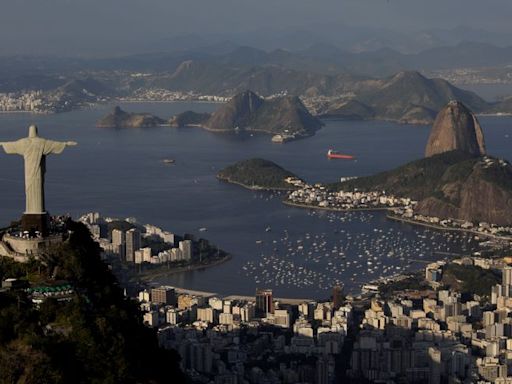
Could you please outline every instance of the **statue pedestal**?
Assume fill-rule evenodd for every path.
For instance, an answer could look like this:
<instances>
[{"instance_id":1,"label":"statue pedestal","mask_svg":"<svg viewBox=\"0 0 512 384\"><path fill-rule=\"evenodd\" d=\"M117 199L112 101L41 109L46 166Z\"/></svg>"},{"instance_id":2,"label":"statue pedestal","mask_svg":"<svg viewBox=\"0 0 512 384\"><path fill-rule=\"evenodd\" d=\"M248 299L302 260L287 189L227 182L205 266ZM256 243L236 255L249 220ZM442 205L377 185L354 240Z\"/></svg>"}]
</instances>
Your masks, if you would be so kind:
<instances>
[{"instance_id":1,"label":"statue pedestal","mask_svg":"<svg viewBox=\"0 0 512 384\"><path fill-rule=\"evenodd\" d=\"M31 257L38 258L45 253L52 247L61 244L64 240L64 234L56 234L45 237L32 238L24 237L20 234L16 235L10 234L6 234L0 238L0 256L9 257L18 262L27 262Z\"/></svg>"},{"instance_id":2,"label":"statue pedestal","mask_svg":"<svg viewBox=\"0 0 512 384\"><path fill-rule=\"evenodd\" d=\"M49 216L46 212L41 214L23 214L21 221L21 226L23 231L38 231L44 236L48 235L49 227Z\"/></svg>"}]
</instances>

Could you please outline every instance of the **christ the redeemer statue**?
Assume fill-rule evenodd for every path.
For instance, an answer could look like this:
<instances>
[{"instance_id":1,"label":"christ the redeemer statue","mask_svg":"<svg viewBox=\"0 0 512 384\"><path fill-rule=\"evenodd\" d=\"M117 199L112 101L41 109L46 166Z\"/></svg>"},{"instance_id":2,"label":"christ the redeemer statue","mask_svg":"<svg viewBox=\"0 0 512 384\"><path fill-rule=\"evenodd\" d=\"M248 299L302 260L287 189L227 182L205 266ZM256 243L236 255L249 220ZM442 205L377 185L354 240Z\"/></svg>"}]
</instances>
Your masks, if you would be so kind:
<instances>
[{"instance_id":1,"label":"christ the redeemer statue","mask_svg":"<svg viewBox=\"0 0 512 384\"><path fill-rule=\"evenodd\" d=\"M44 197L44 183L46 156L52 154L60 154L68 146L74 146L78 144L72 141L66 142L59 142L45 139L38 136L38 130L34 124L29 127L29 136L13 142L0 142L0 146L3 146L4 151L8 154L15 154L23 156L24 160L25 180L26 207L24 216L46 216Z\"/></svg>"}]
</instances>

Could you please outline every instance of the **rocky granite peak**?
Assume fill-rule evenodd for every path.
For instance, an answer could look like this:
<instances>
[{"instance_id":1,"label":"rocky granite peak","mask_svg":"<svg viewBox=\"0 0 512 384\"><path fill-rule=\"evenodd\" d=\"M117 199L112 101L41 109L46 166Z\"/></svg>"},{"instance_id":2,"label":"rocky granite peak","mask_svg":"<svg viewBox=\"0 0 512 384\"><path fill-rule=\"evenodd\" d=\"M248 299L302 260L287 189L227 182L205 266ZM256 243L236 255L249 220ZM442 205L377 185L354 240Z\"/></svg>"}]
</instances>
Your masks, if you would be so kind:
<instances>
[{"instance_id":1,"label":"rocky granite peak","mask_svg":"<svg viewBox=\"0 0 512 384\"><path fill-rule=\"evenodd\" d=\"M284 135L294 138L305 137L313 135L322 125L321 121L310 114L308 110L297 96L282 96L269 99L265 99L250 91L245 91L234 96L231 100L216 111L212 115L203 125L206 128L215 131L244 131L263 132L278 135Z\"/></svg>"},{"instance_id":2,"label":"rocky granite peak","mask_svg":"<svg viewBox=\"0 0 512 384\"><path fill-rule=\"evenodd\" d=\"M209 121L207 125L212 129L218 129L220 130L246 126L254 115L264 102L263 98L251 91L245 91L234 96L225 106L214 113Z\"/></svg>"},{"instance_id":3,"label":"rocky granite peak","mask_svg":"<svg viewBox=\"0 0 512 384\"><path fill-rule=\"evenodd\" d=\"M438 114L434 122L429 138L425 153L425 157L429 157L438 154L455 150L461 151L478 157L486 154L483 132L477 118L464 104L458 101L450 101Z\"/></svg>"}]
</instances>

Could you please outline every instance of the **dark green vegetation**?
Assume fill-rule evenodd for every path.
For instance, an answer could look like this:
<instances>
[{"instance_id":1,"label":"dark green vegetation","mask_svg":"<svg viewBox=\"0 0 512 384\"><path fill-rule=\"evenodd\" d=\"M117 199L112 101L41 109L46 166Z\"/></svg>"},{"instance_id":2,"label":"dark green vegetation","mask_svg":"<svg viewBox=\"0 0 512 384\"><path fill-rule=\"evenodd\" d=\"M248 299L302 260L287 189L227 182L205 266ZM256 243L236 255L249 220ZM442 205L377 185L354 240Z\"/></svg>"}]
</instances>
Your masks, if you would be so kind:
<instances>
[{"instance_id":1,"label":"dark green vegetation","mask_svg":"<svg viewBox=\"0 0 512 384\"><path fill-rule=\"evenodd\" d=\"M212 115L208 113L198 113L191 111L186 111L172 117L169 122L172 127L198 126L204 124L209 118Z\"/></svg>"},{"instance_id":2,"label":"dark green vegetation","mask_svg":"<svg viewBox=\"0 0 512 384\"><path fill-rule=\"evenodd\" d=\"M269 99L264 99L251 91L245 91L235 96L226 104L220 107L203 125L205 128L216 131L236 131L234 130L262 132L273 134L289 135L299 137L312 136L322 125L321 121L311 115L298 97L292 97L286 96Z\"/></svg>"},{"instance_id":3,"label":"dark green vegetation","mask_svg":"<svg viewBox=\"0 0 512 384\"><path fill-rule=\"evenodd\" d=\"M221 180L241 185L247 188L252 189L281 190L290 190L294 187L283 180L288 177L296 177L294 174L282 168L276 164L270 161L258 158L254 158L238 162L220 171L216 176Z\"/></svg>"},{"instance_id":4,"label":"dark green vegetation","mask_svg":"<svg viewBox=\"0 0 512 384\"><path fill-rule=\"evenodd\" d=\"M482 221L502 225L512 224L512 166L507 162L489 157L477 157L458 151L452 151L412 162L390 171L380 173L374 176L363 177L342 183L332 184L331 188L338 190L385 191L389 194L405 197L409 197L419 201L416 211L425 215L446 218L454 218L476 222Z\"/></svg>"},{"instance_id":5,"label":"dark green vegetation","mask_svg":"<svg viewBox=\"0 0 512 384\"><path fill-rule=\"evenodd\" d=\"M152 127L165 124L165 120L147 113L130 113L123 111L120 107L116 106L113 111L113 112L104 117L97 122L96 126L100 128L137 128Z\"/></svg>"},{"instance_id":6,"label":"dark green vegetation","mask_svg":"<svg viewBox=\"0 0 512 384\"><path fill-rule=\"evenodd\" d=\"M491 287L501 282L501 275L500 271L483 269L479 267L470 265L461 265L453 263L449 263L443 269L442 283L444 287L463 293L474 294L481 296L486 296L490 295ZM430 287L423 277L422 272L418 272L402 280L379 286L379 292L383 298L389 298L394 296L398 291L430 289Z\"/></svg>"},{"instance_id":7,"label":"dark green vegetation","mask_svg":"<svg viewBox=\"0 0 512 384\"><path fill-rule=\"evenodd\" d=\"M0 278L17 277L39 284L50 284L54 281L66 281L74 287L75 293L71 302L59 302L48 298L37 310L22 289L0 293L0 383L163 383L167 382L181 383L186 381L178 366L178 357L175 352L159 349L155 331L144 326L136 303L126 299L115 278L100 258L99 248L83 225L71 222L68 227L72 232L67 242L49 252L44 262L16 263L4 258L0 260Z\"/></svg>"},{"instance_id":8,"label":"dark green vegetation","mask_svg":"<svg viewBox=\"0 0 512 384\"><path fill-rule=\"evenodd\" d=\"M445 286L463 293L467 293L476 294L480 296L489 296L491 291L491 287L501 282L501 274L494 270L487 270L476 266L466 265L460 265L451 263L443 269L443 273L442 282Z\"/></svg>"},{"instance_id":9,"label":"dark green vegetation","mask_svg":"<svg viewBox=\"0 0 512 384\"><path fill-rule=\"evenodd\" d=\"M356 178L340 183L331 184L331 188L338 190L352 190L356 189L363 191L382 190L394 195L407 196L419 200L434 194L442 180L443 174L452 166L457 165L467 173L472 167L477 160L477 158L465 153L457 151L447 152L447 153L411 162L390 171L386 171L372 176ZM450 171L450 175L454 172Z\"/></svg>"},{"instance_id":10,"label":"dark green vegetation","mask_svg":"<svg viewBox=\"0 0 512 384\"><path fill-rule=\"evenodd\" d=\"M422 272L418 272L399 281L392 282L385 284L379 285L379 292L382 298L386 299L388 298L392 298L396 296L396 292L410 290L417 290L428 289L430 288L424 280L422 276Z\"/></svg>"}]
</instances>

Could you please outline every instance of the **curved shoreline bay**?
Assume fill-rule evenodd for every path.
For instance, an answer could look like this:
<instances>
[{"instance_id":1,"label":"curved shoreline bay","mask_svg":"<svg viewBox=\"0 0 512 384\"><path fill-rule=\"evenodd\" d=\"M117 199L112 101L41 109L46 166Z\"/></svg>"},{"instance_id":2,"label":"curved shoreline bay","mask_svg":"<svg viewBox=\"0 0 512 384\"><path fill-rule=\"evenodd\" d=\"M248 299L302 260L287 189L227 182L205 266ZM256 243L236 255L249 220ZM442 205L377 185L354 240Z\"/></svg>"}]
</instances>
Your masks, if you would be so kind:
<instances>
[{"instance_id":1,"label":"curved shoreline bay","mask_svg":"<svg viewBox=\"0 0 512 384\"><path fill-rule=\"evenodd\" d=\"M25 135L27 126L34 122L38 124L42 135L51 139L77 141L80 145L62 157L49 157L47 161L46 186L47 207L52 214L69 213L77 218L86 212L97 211L112 217L136 217L140 223L152 223L173 233L187 233L206 238L213 244L233 255L232 259L214 267L178 273L159 279L161 283L202 291L253 296L256 288L272 288L276 297L317 298L328 297L336 280L344 283L347 291L358 290L361 284L376 279L386 268L386 274L418 269L428 261L438 259L437 251L457 253L469 252L474 248L465 234L450 234L388 220L384 212L336 212L305 209L292 209L282 203L282 194L261 191L245 191L217 180L218 171L242 159L258 157L270 160L310 182L333 183L342 177L371 175L422 157L429 127L369 121L356 122L330 121L311 138L291 142L284 146L272 144L267 136L219 135L205 130L158 127L147 129L98 129L94 123L111 110L110 105L96 108L53 115L4 114L0 116L0 141L10 141ZM3 201L0 217L1 228L20 217L24 207L23 164L17 157L0 154ZM507 137L512 118L481 117L489 152L504 158L509 156L512 139ZM128 103L119 105L128 112L146 111L156 116L170 116L188 110L211 113L218 105L179 102L175 103ZM324 154L329 148L356 155L357 162L329 161ZM171 168L161 162L169 157L176 160Z\"/></svg>"}]
</instances>

